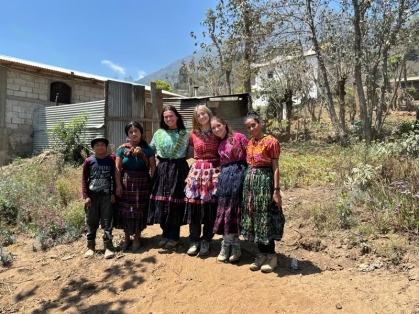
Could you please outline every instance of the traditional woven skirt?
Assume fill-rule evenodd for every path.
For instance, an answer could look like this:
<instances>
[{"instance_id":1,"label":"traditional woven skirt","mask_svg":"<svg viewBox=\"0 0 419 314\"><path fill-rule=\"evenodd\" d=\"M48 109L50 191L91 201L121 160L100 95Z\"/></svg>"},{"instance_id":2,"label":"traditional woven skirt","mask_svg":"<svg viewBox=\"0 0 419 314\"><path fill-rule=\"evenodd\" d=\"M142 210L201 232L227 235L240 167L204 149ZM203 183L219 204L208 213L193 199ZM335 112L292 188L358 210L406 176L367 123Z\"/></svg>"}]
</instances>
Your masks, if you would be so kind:
<instances>
[{"instance_id":1,"label":"traditional woven skirt","mask_svg":"<svg viewBox=\"0 0 419 314\"><path fill-rule=\"evenodd\" d=\"M115 229L123 229L125 233L133 235L145 229L147 225L147 214L149 202L151 186L151 179L148 170L140 171L126 170L122 170L121 177L122 175L122 197L118 198L115 207Z\"/></svg>"},{"instance_id":2,"label":"traditional woven skirt","mask_svg":"<svg viewBox=\"0 0 419 314\"><path fill-rule=\"evenodd\" d=\"M186 200L185 217L188 224L193 223L202 223L207 224L214 223L216 215L217 203L216 192L217 194L218 179L220 172L220 164L219 159L197 159L191 167L186 180L187 183L185 189Z\"/></svg>"},{"instance_id":3,"label":"traditional woven skirt","mask_svg":"<svg viewBox=\"0 0 419 314\"><path fill-rule=\"evenodd\" d=\"M281 207L278 209L272 201L273 193L273 173L271 167L249 167L246 171L243 187L243 193L241 221L241 233L246 241L268 245L270 240L281 240L283 235L285 220Z\"/></svg>"},{"instance_id":4,"label":"traditional woven skirt","mask_svg":"<svg viewBox=\"0 0 419 314\"><path fill-rule=\"evenodd\" d=\"M189 167L185 158L179 159L167 159L159 158L159 162L155 173L152 180L152 189L150 199L148 214L148 224L160 223L177 226L177 225L185 225L184 217L185 205L185 195L184 191L185 187L185 180L188 174Z\"/></svg>"},{"instance_id":5,"label":"traditional woven skirt","mask_svg":"<svg viewBox=\"0 0 419 314\"><path fill-rule=\"evenodd\" d=\"M247 168L247 164L245 160L231 163L221 167L221 173L219 177L217 190L218 202L215 224L214 225L214 233L223 235L226 234L239 234L240 227L241 207L243 184L245 173Z\"/></svg>"}]
</instances>

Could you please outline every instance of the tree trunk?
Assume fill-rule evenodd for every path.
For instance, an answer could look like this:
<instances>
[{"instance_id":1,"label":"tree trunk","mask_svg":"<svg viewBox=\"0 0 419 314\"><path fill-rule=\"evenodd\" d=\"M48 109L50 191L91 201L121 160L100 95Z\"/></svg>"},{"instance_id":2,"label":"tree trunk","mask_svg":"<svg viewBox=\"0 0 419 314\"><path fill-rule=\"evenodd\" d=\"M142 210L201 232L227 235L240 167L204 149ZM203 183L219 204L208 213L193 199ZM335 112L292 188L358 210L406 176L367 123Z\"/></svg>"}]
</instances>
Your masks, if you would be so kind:
<instances>
[{"instance_id":1,"label":"tree trunk","mask_svg":"<svg viewBox=\"0 0 419 314\"><path fill-rule=\"evenodd\" d=\"M293 93L291 89L286 89L284 95L284 99L286 104L287 112L287 124L286 131L288 139L292 138L291 137L291 122L293 114L293 108L292 97Z\"/></svg>"},{"instance_id":2,"label":"tree trunk","mask_svg":"<svg viewBox=\"0 0 419 314\"><path fill-rule=\"evenodd\" d=\"M338 86L337 87L339 98L339 114L340 122L344 130L346 128L346 124L345 117L346 114L345 109L345 99L346 91L345 93L346 76L342 76L338 82L337 81Z\"/></svg>"},{"instance_id":3,"label":"tree trunk","mask_svg":"<svg viewBox=\"0 0 419 314\"><path fill-rule=\"evenodd\" d=\"M362 37L360 25L361 21L361 17L360 6L357 0L352 0L353 4L354 12L354 21L353 19L355 34L354 43L355 61L354 74L356 86L356 90L359 102L360 112L360 117L363 123L364 134L365 140L368 145L371 143L371 125L368 120L367 108L363 86L361 61L362 57L361 44Z\"/></svg>"},{"instance_id":4,"label":"tree trunk","mask_svg":"<svg viewBox=\"0 0 419 314\"><path fill-rule=\"evenodd\" d=\"M231 70L227 70L225 71L226 79L226 83L227 93L228 95L232 94L231 85Z\"/></svg>"}]
</instances>

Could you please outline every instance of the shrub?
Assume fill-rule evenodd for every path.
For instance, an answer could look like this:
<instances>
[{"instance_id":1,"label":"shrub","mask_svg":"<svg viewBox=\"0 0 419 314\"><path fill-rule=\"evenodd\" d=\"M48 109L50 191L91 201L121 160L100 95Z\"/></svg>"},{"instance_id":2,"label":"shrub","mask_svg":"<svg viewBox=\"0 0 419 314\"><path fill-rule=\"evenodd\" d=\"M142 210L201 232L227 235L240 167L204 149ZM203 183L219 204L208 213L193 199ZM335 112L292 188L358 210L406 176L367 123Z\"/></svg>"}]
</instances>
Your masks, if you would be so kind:
<instances>
[{"instance_id":1,"label":"shrub","mask_svg":"<svg viewBox=\"0 0 419 314\"><path fill-rule=\"evenodd\" d=\"M3 248L4 247L0 246L0 262L1 262L3 267L7 267L10 266L13 260L13 257L11 253L9 253L3 252Z\"/></svg>"},{"instance_id":2,"label":"shrub","mask_svg":"<svg viewBox=\"0 0 419 314\"><path fill-rule=\"evenodd\" d=\"M83 230L85 223L84 201L82 200L78 200L70 203L67 208L64 215L65 220L72 226L78 230Z\"/></svg>"},{"instance_id":3,"label":"shrub","mask_svg":"<svg viewBox=\"0 0 419 314\"><path fill-rule=\"evenodd\" d=\"M87 113L82 113L81 115L74 117L74 119L65 126L64 120L59 120L49 132L49 134L52 138L53 143L53 149L57 152L63 155L65 161L76 162L80 162L90 153L90 148L87 144L86 146L84 136L88 118Z\"/></svg>"}]
</instances>

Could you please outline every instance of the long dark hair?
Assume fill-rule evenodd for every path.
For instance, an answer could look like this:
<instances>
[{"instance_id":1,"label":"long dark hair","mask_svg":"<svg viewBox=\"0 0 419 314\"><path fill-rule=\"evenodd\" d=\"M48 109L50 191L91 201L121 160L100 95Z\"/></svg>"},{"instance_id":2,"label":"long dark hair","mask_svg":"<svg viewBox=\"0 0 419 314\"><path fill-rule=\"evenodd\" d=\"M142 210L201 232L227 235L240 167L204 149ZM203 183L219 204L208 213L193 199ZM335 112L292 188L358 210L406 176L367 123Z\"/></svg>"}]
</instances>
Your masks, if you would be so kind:
<instances>
[{"instance_id":1,"label":"long dark hair","mask_svg":"<svg viewBox=\"0 0 419 314\"><path fill-rule=\"evenodd\" d=\"M176 116L178 118L177 123L177 128L180 130L186 130L183 119L182 117L174 106L170 105L167 105L163 110L161 115L160 128L163 129L168 130L169 128L167 124L165 123L164 118L164 112L168 111L172 111Z\"/></svg>"},{"instance_id":2,"label":"long dark hair","mask_svg":"<svg viewBox=\"0 0 419 314\"><path fill-rule=\"evenodd\" d=\"M211 121L217 121L222 124L225 125L226 131L226 136L230 141L231 143L233 140L233 136L234 130L230 127L228 123L224 118L217 116L213 116L211 119Z\"/></svg>"},{"instance_id":3,"label":"long dark hair","mask_svg":"<svg viewBox=\"0 0 419 314\"><path fill-rule=\"evenodd\" d=\"M148 145L147 141L145 139L145 135L144 130L142 126L139 122L134 121L130 121L125 127L125 132L128 137L128 132L131 127L135 127L139 129L141 133L141 137L139 145L141 147L147 147Z\"/></svg>"}]
</instances>

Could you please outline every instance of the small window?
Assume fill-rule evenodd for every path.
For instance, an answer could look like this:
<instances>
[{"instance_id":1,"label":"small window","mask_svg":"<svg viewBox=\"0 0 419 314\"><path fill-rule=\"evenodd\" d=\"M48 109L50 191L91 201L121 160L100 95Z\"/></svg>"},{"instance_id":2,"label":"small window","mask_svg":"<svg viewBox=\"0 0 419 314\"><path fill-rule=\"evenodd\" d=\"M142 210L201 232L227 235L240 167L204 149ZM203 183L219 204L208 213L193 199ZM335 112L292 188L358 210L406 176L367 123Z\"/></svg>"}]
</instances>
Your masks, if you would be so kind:
<instances>
[{"instance_id":1,"label":"small window","mask_svg":"<svg viewBox=\"0 0 419 314\"><path fill-rule=\"evenodd\" d=\"M267 74L267 76L269 79L273 78L273 71L269 71Z\"/></svg>"},{"instance_id":2,"label":"small window","mask_svg":"<svg viewBox=\"0 0 419 314\"><path fill-rule=\"evenodd\" d=\"M50 101L54 102L56 101L57 93L58 95L58 103L65 104L70 104L71 102L71 87L66 84L62 82L52 82L50 86Z\"/></svg>"}]
</instances>

